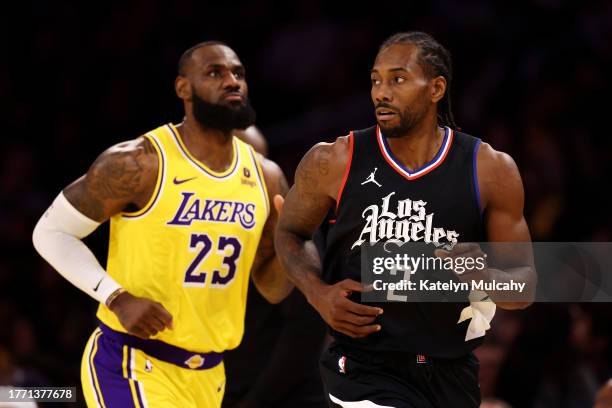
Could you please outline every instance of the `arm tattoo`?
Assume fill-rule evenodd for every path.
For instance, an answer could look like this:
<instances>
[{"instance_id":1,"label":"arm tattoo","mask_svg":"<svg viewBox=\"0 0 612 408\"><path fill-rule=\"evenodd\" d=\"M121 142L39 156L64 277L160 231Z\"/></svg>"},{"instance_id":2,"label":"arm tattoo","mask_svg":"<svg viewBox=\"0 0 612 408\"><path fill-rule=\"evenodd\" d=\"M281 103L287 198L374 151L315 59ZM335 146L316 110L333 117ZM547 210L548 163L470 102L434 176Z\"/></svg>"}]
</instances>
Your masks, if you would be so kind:
<instances>
[{"instance_id":1,"label":"arm tattoo","mask_svg":"<svg viewBox=\"0 0 612 408\"><path fill-rule=\"evenodd\" d=\"M96 221L101 221L105 218L104 203L95 197L84 194L77 188L67 187L63 192L68 200L79 212Z\"/></svg>"},{"instance_id":2,"label":"arm tattoo","mask_svg":"<svg viewBox=\"0 0 612 408\"><path fill-rule=\"evenodd\" d=\"M306 159L298 168L296 172L296 182L294 189L300 199L293 203L296 208L292 212L292 216L299 225L316 227L313 223L313 218L317 218L321 211L327 212L327 208L321 208L326 206L322 200L321 191L326 189L330 171L330 160L331 154L328 149L319 149L313 156Z\"/></svg>"},{"instance_id":3,"label":"arm tattoo","mask_svg":"<svg viewBox=\"0 0 612 408\"><path fill-rule=\"evenodd\" d=\"M98 158L92 167L93 176L88 184L88 190L96 197L100 199L123 199L128 198L135 194L140 184L141 178L142 167L138 160L138 158L144 151L139 149L135 154L131 153L114 153L107 157L102 157Z\"/></svg>"},{"instance_id":4,"label":"arm tattoo","mask_svg":"<svg viewBox=\"0 0 612 408\"><path fill-rule=\"evenodd\" d=\"M145 170L142 161L148 156L157 155L156 150L148 140L144 138L139 140L116 146L99 156L90 168L85 177L81 179L64 189L64 193L69 201L83 214L97 221L102 221L117 211L121 211L143 188L143 180L148 180L148 176L154 173L153 168Z\"/></svg>"},{"instance_id":5,"label":"arm tattoo","mask_svg":"<svg viewBox=\"0 0 612 408\"><path fill-rule=\"evenodd\" d=\"M319 176L327 176L330 170L329 168L330 160L331 153L327 150L322 150L319 152L318 163Z\"/></svg>"}]
</instances>

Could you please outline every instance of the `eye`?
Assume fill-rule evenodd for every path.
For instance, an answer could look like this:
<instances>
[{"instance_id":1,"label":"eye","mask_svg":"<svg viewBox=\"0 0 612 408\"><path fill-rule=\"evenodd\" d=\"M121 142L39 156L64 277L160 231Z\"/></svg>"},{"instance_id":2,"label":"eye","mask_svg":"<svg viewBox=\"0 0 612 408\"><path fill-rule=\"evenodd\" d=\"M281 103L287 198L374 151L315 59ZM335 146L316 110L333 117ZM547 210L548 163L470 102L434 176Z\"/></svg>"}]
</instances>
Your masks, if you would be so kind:
<instances>
[{"instance_id":1,"label":"eye","mask_svg":"<svg viewBox=\"0 0 612 408\"><path fill-rule=\"evenodd\" d=\"M395 83L400 84L404 83L406 79L403 77L399 77L399 76L394 78Z\"/></svg>"},{"instance_id":2,"label":"eye","mask_svg":"<svg viewBox=\"0 0 612 408\"><path fill-rule=\"evenodd\" d=\"M244 79L245 76L243 72L238 71L234 72L234 74L235 78L239 80L240 79Z\"/></svg>"},{"instance_id":3,"label":"eye","mask_svg":"<svg viewBox=\"0 0 612 408\"><path fill-rule=\"evenodd\" d=\"M372 85L380 85L380 80L376 78L371 78L371 81Z\"/></svg>"},{"instance_id":4,"label":"eye","mask_svg":"<svg viewBox=\"0 0 612 408\"><path fill-rule=\"evenodd\" d=\"M206 75L212 78L216 78L220 76L220 75L219 71L215 70L211 71Z\"/></svg>"}]
</instances>

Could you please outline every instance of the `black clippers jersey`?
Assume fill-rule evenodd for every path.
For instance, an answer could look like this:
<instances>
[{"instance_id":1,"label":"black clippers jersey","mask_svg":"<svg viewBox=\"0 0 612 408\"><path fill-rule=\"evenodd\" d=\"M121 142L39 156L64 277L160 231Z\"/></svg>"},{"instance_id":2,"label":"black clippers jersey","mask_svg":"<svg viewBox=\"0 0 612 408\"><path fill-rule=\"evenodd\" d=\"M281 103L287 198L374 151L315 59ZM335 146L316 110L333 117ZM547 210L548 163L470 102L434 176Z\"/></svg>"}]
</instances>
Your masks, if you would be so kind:
<instances>
[{"instance_id":1,"label":"black clippers jersey","mask_svg":"<svg viewBox=\"0 0 612 408\"><path fill-rule=\"evenodd\" d=\"M475 157L480 139L446 128L444 140L438 153L430 163L414 171L407 170L394 157L378 127L351 132L351 159L343 188L340 193L335 219L329 225L323 264L325 280L332 284L347 278L361 281L361 243L385 242L387 238L378 235L378 228L371 223L382 219L385 214L399 210L398 205L420 202L418 210L428 216L414 236L419 240L431 242L432 249L457 242L483 242L485 237L475 170ZM466 302L405 302L367 303L384 308L384 312L377 320L381 325L381 331L360 339L354 339L337 332L332 333L338 342L373 351L398 350L438 357L457 357L467 353L482 343L483 337L464 341L469 320L457 323L463 308L469 305L466 294ZM359 302L360 294L355 292L350 299ZM389 216L394 220L401 220L402 214Z\"/></svg>"}]
</instances>

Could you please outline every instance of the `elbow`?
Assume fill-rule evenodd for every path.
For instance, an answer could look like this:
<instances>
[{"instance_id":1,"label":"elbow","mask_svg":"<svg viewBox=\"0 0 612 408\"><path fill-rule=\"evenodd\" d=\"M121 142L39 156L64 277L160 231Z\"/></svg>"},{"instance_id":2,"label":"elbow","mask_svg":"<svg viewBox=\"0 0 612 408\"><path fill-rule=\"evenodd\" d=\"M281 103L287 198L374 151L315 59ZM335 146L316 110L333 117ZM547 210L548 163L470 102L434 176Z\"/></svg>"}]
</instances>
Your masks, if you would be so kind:
<instances>
[{"instance_id":1,"label":"elbow","mask_svg":"<svg viewBox=\"0 0 612 408\"><path fill-rule=\"evenodd\" d=\"M271 304L274 305L281 303L286 297L287 296L281 296L273 294L268 294L262 293L260 290L260 292L266 301Z\"/></svg>"},{"instance_id":2,"label":"elbow","mask_svg":"<svg viewBox=\"0 0 612 408\"><path fill-rule=\"evenodd\" d=\"M257 287L258 291L267 302L274 305L281 303L285 299L287 298L293 288L293 286L288 287L283 290L269 290L264 287L260 286L255 282L255 286Z\"/></svg>"},{"instance_id":3,"label":"elbow","mask_svg":"<svg viewBox=\"0 0 612 408\"><path fill-rule=\"evenodd\" d=\"M288 297L294 287L292 283L284 277L281 279L276 279L273 281L259 277L256 273L252 273L252 280L257 290L268 303L273 304L278 304Z\"/></svg>"}]
</instances>

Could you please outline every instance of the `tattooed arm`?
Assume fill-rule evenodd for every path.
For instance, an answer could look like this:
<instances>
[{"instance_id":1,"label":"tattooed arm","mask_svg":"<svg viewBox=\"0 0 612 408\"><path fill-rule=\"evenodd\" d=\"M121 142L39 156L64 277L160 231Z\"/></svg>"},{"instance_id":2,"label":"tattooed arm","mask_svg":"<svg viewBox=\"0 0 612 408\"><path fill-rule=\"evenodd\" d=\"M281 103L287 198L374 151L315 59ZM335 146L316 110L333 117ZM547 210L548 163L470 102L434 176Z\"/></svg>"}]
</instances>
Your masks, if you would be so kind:
<instances>
[{"instance_id":1,"label":"tattooed arm","mask_svg":"<svg viewBox=\"0 0 612 408\"><path fill-rule=\"evenodd\" d=\"M158 169L158 158L155 150L149 141L143 137L135 140L117 144L101 154L92 165L86 174L65 188L63 192L69 202L80 212L91 219L100 222L105 221L113 215L127 209L134 209L141 208L147 203L153 192L155 186Z\"/></svg>"},{"instance_id":2,"label":"tattooed arm","mask_svg":"<svg viewBox=\"0 0 612 408\"><path fill-rule=\"evenodd\" d=\"M309 302L333 329L353 337L363 337L380 329L380 326L372 324L377 315L383 313L381 309L352 302L347 298L351 292L363 290L361 283L347 279L330 286L321 280L321 261L312 241L312 235L320 225L328 211L335 206L337 197L349 159L350 150L348 137L339 137L334 144L321 143L313 147L303 158L296 171L295 184L288 193L279 222L275 240L276 250L289 277L304 294Z\"/></svg>"},{"instance_id":3,"label":"tattooed arm","mask_svg":"<svg viewBox=\"0 0 612 408\"><path fill-rule=\"evenodd\" d=\"M172 316L159 302L131 295L103 269L94 256L81 240L95 230L99 224L118 212L142 208L149 200L155 187L159 164L156 151L147 139L140 138L133 141L121 143L107 150L98 157L86 174L67 187L58 197L39 221L33 233L34 246L43 257L69 281L95 299L105 304L114 312L127 332L142 338L147 338L168 327L172 328Z\"/></svg>"},{"instance_id":4,"label":"tattooed arm","mask_svg":"<svg viewBox=\"0 0 612 408\"><path fill-rule=\"evenodd\" d=\"M278 219L278 213L279 209L275 210L271 208L270 213L263 230L258 249L252 268L251 276L255 286L265 299L274 304L280 302L287 297L293 288L292 284L287 278L276 255L274 247L274 234ZM275 163L258 154L258 158L262 168L271 207L277 195L283 197L287 194L288 186L285 176L279 166Z\"/></svg>"}]
</instances>

